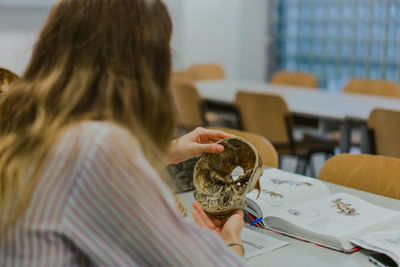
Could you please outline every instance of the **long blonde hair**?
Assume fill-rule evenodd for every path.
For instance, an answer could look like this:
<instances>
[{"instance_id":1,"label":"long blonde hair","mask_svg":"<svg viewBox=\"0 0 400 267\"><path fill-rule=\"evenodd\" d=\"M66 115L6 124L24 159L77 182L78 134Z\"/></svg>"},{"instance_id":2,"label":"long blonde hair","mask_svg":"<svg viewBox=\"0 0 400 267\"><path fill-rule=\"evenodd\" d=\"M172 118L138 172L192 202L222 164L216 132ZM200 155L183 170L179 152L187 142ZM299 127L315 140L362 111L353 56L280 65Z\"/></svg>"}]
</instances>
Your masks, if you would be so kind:
<instances>
[{"instance_id":1,"label":"long blonde hair","mask_svg":"<svg viewBox=\"0 0 400 267\"><path fill-rule=\"evenodd\" d=\"M155 166L166 153L175 128L175 122L172 103L168 90L171 60L169 45L172 26L166 7L160 0L60 0L53 8L35 46L32 58L23 76L0 102L0 234L16 221L26 208L39 178L43 162L62 131L72 124L86 120L111 121L127 129L136 137L148 159Z\"/></svg>"}]
</instances>

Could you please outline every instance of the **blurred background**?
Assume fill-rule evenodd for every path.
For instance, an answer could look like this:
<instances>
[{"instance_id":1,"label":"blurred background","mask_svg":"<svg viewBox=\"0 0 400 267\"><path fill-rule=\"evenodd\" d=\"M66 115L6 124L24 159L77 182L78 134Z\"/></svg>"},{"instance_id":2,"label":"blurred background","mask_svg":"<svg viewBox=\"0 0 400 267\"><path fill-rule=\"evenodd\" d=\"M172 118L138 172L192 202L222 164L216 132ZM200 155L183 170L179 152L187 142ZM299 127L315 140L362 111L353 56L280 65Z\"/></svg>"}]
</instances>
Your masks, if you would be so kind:
<instances>
[{"instance_id":1,"label":"blurred background","mask_svg":"<svg viewBox=\"0 0 400 267\"><path fill-rule=\"evenodd\" d=\"M186 79L184 94L173 91L181 127L176 135L182 134L198 126L209 126L243 130L261 135L272 142L278 153L280 168L316 176L326 159L341 152L362 153L366 152L400 157L400 151L387 153L380 149L364 151L361 147L361 136L360 129L364 126L372 127L365 115L359 117L355 120L351 116L337 121L327 121L324 116L303 116L297 109L292 110L291 96L282 97L288 102L287 108L294 116L280 118L287 129L277 135L288 135L286 148L268 134L247 125L246 114L232 101L216 101L203 94L201 88L206 87L207 80L240 81L250 81L268 87L271 83L312 88L317 92L339 94L344 91L360 93L361 89L369 89L364 93L400 100L400 68L400 9L398 0L168 0L164 0L170 11L174 26L171 46L173 57L173 88L182 83L182 77ZM29 60L35 40L55 0L0 0L0 66L20 76ZM315 139L303 140L306 133L316 133L329 140L316 150L309 145L316 143ZM281 71L311 76L311 82L301 83L310 77L279 78L275 75ZM344 89L351 79L361 79L368 82L357 89ZM400 128L390 132L392 146L399 143ZM400 102L378 102L374 107L400 107ZM307 155L293 148L292 143L301 148L306 142ZM305 156L306 166L299 166L299 160ZM189 97L197 97L190 110ZM372 85L374 81L391 82L386 84ZM343 133L347 132L351 136L344 140ZM398 125L392 118L387 124ZM277 114L271 110L263 115ZM378 145L379 140L375 138L373 145ZM355 102L364 102L362 97ZM342 108L337 104L337 112ZM295 139L290 141L290 134ZM201 71L195 68L200 66Z\"/></svg>"},{"instance_id":2,"label":"blurred background","mask_svg":"<svg viewBox=\"0 0 400 267\"><path fill-rule=\"evenodd\" d=\"M174 22L174 31L172 43L175 70L185 69L198 62L216 62L224 67L227 77L267 81L275 71L280 69L311 72L318 77L320 87L329 90L341 90L349 77L368 77L376 79L383 79L399 82L400 76L399 68L400 46L400 19L399 0L250 0L165 0ZM46 19L54 0L0 0L0 65L20 74L26 65L36 36Z\"/></svg>"}]
</instances>

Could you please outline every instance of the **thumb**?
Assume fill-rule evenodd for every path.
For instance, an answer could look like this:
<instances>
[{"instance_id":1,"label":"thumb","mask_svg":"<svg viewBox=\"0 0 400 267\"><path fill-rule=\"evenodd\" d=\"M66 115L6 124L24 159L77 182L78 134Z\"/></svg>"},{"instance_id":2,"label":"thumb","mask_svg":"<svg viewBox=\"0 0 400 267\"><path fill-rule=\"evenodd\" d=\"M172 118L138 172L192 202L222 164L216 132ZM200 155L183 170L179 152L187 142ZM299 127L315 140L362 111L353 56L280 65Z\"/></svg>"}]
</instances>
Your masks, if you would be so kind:
<instances>
[{"instance_id":1,"label":"thumb","mask_svg":"<svg viewBox=\"0 0 400 267\"><path fill-rule=\"evenodd\" d=\"M240 232L244 225L244 222L243 217L238 214L235 214L231 216L225 224L225 226L231 229L231 230L238 231Z\"/></svg>"}]
</instances>

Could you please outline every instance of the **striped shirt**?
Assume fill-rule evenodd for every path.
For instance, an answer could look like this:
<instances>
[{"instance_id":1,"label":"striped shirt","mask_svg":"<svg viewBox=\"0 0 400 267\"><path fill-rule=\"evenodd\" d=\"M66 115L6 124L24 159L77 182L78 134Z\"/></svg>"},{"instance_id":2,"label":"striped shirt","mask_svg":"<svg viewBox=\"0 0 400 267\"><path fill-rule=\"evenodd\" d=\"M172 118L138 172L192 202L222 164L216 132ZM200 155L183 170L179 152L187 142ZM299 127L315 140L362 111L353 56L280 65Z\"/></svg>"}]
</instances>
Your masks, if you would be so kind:
<instances>
[{"instance_id":1,"label":"striped shirt","mask_svg":"<svg viewBox=\"0 0 400 267\"><path fill-rule=\"evenodd\" d=\"M110 123L100 122L85 122L69 128L61 137L47 158L41 176L26 212L4 235L0 244L0 266L243 266L243 260L225 245L216 234L181 218L177 210L173 196L146 159L134 138L125 130Z\"/></svg>"}]
</instances>

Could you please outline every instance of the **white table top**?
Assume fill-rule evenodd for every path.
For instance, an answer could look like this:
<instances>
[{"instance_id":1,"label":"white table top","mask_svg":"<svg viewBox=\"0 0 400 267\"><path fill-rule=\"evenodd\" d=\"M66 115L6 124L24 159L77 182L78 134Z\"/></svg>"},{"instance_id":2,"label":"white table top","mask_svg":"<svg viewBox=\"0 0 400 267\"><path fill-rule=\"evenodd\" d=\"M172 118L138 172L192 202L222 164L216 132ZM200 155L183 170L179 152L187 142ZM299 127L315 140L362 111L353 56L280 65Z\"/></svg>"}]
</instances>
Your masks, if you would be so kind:
<instances>
[{"instance_id":1,"label":"white table top","mask_svg":"<svg viewBox=\"0 0 400 267\"><path fill-rule=\"evenodd\" d=\"M341 93L335 93L324 90L312 90L298 87L274 85L269 83L232 80L214 80L210 81L200 81L196 83L197 88L200 94L206 99L215 100L233 103L237 91L242 90L271 93L281 95L285 100L290 110L294 113L312 117L325 118L337 120L353 119L357 120L366 121L373 109L378 107L397 110L400 110L400 98L392 98L357 94Z\"/></svg>"},{"instance_id":2,"label":"white table top","mask_svg":"<svg viewBox=\"0 0 400 267\"><path fill-rule=\"evenodd\" d=\"M303 267L318 266L344 266L349 267L374 266L368 260L367 251L363 250L358 251L352 254L346 254L325 248L319 247L315 245L288 237L273 233L266 230L260 229L260 231L274 238L290 242L290 245L283 247L267 253L250 258L246 261L247 265L256 267L265 266L278 266L282 267L289 266ZM384 207L400 211L400 200L393 199L353 189L328 183L327 184L332 193L345 192L359 197L371 203ZM187 209L189 215L192 209L191 205L194 201L193 192L186 192L178 195ZM400 229L400 225L395 225L393 229Z\"/></svg>"}]
</instances>

